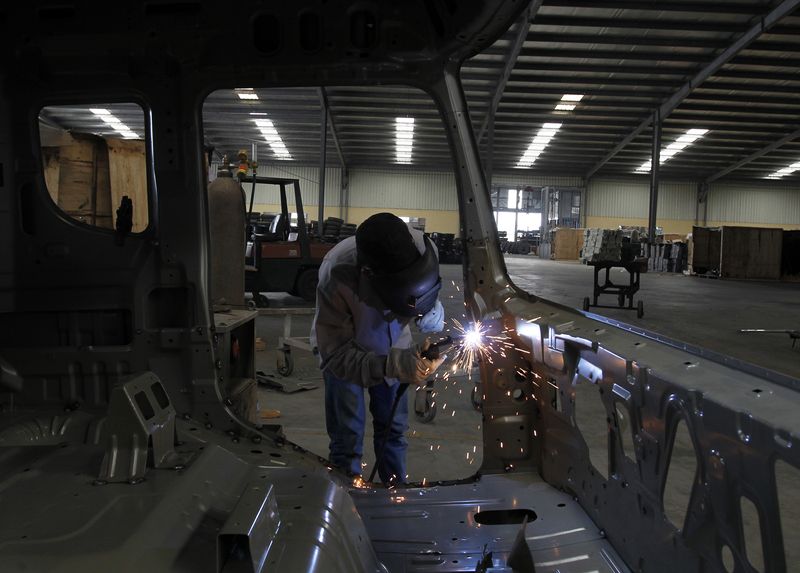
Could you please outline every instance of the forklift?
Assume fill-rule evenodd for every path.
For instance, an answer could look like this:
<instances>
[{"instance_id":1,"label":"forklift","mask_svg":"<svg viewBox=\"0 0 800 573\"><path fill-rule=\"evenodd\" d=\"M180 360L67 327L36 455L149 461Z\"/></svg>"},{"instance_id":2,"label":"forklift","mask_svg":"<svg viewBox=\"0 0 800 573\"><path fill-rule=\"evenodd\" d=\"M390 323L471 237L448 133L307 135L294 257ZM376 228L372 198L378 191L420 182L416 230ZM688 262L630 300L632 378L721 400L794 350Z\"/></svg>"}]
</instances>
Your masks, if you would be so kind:
<instances>
[{"instance_id":1,"label":"forklift","mask_svg":"<svg viewBox=\"0 0 800 573\"><path fill-rule=\"evenodd\" d=\"M253 175L239 178L243 184L252 183L247 222L249 226L252 217L256 184L273 185L280 189L281 212L271 221L269 233L249 233L246 249L245 291L252 293L255 307L269 307L269 300L261 292L287 292L308 301L315 301L319 267L324 257L335 245L311 239L305 220L299 181L298 179L267 177ZM293 228L287 201L287 187L293 187L297 214L297 225Z\"/></svg>"}]
</instances>

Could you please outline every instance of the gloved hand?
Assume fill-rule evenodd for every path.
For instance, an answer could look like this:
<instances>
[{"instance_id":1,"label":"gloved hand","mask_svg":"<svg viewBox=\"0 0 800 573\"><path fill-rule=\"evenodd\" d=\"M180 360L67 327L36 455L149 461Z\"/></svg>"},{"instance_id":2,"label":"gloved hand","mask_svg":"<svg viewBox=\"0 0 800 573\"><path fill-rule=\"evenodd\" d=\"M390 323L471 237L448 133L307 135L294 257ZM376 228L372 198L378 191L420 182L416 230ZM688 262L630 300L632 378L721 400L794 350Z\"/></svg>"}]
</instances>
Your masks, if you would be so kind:
<instances>
[{"instance_id":1,"label":"gloved hand","mask_svg":"<svg viewBox=\"0 0 800 573\"><path fill-rule=\"evenodd\" d=\"M444 361L446 354L437 359L433 360L422 357L421 352L425 351L430 345L430 341L426 339L421 349L415 345L405 349L391 348L386 362L386 376L392 378L397 378L402 382L417 385L423 385L433 374Z\"/></svg>"},{"instance_id":2,"label":"gloved hand","mask_svg":"<svg viewBox=\"0 0 800 573\"><path fill-rule=\"evenodd\" d=\"M417 326L421 332L428 333L441 332L444 328L444 311L442 303L437 299L433 308L427 313L415 320Z\"/></svg>"}]
</instances>

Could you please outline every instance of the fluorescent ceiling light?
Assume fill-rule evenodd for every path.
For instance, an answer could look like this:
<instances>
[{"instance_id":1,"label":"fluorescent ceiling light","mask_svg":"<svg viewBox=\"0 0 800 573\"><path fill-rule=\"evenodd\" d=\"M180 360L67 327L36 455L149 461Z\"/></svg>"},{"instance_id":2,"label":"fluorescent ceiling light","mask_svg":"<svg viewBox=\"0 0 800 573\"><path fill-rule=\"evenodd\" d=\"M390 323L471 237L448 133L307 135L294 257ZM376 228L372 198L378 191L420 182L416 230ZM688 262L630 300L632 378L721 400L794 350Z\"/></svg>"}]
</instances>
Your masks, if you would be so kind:
<instances>
[{"instance_id":1,"label":"fluorescent ceiling light","mask_svg":"<svg viewBox=\"0 0 800 573\"><path fill-rule=\"evenodd\" d=\"M549 122L543 124L536 134L518 162L515 168L530 168L535 162L539 155L541 155L550 141L556 134L561 127L563 123L555 123Z\"/></svg>"},{"instance_id":2,"label":"fluorescent ceiling light","mask_svg":"<svg viewBox=\"0 0 800 573\"><path fill-rule=\"evenodd\" d=\"M662 164L669 160L706 134L710 130L699 128L694 128L688 130L660 151L659 159L659 163ZM648 160L634 170L637 173L648 173L651 171L652 161Z\"/></svg>"},{"instance_id":3,"label":"fluorescent ceiling light","mask_svg":"<svg viewBox=\"0 0 800 573\"><path fill-rule=\"evenodd\" d=\"M126 139L138 139L141 137L124 123L121 121L107 109L103 108L89 108L90 112L104 123L106 127L115 131Z\"/></svg>"},{"instance_id":4,"label":"fluorescent ceiling light","mask_svg":"<svg viewBox=\"0 0 800 573\"><path fill-rule=\"evenodd\" d=\"M576 106L573 104L558 104L554 107L556 111L570 111L574 110Z\"/></svg>"},{"instance_id":5,"label":"fluorescent ceiling light","mask_svg":"<svg viewBox=\"0 0 800 573\"><path fill-rule=\"evenodd\" d=\"M582 94L564 94L561 99L561 101L570 102L579 102L585 96Z\"/></svg>"},{"instance_id":6,"label":"fluorescent ceiling light","mask_svg":"<svg viewBox=\"0 0 800 573\"><path fill-rule=\"evenodd\" d=\"M411 164L415 122L415 117L398 117L395 118L395 135L396 163Z\"/></svg>"},{"instance_id":7,"label":"fluorescent ceiling light","mask_svg":"<svg viewBox=\"0 0 800 573\"><path fill-rule=\"evenodd\" d=\"M249 114L253 116L265 116L269 114L266 112L250 112Z\"/></svg>"},{"instance_id":8,"label":"fluorescent ceiling light","mask_svg":"<svg viewBox=\"0 0 800 573\"><path fill-rule=\"evenodd\" d=\"M234 91L241 100L259 100L258 96L252 88L236 88Z\"/></svg>"},{"instance_id":9,"label":"fluorescent ceiling light","mask_svg":"<svg viewBox=\"0 0 800 573\"><path fill-rule=\"evenodd\" d=\"M292 158L273 123L271 119L259 118L252 120L258 128L262 135L264 140L268 143L276 159L285 160L291 160Z\"/></svg>"},{"instance_id":10,"label":"fluorescent ceiling light","mask_svg":"<svg viewBox=\"0 0 800 573\"><path fill-rule=\"evenodd\" d=\"M799 161L792 164L764 177L767 179L771 179L776 180L786 176L791 175L795 172L800 170L800 161Z\"/></svg>"}]
</instances>

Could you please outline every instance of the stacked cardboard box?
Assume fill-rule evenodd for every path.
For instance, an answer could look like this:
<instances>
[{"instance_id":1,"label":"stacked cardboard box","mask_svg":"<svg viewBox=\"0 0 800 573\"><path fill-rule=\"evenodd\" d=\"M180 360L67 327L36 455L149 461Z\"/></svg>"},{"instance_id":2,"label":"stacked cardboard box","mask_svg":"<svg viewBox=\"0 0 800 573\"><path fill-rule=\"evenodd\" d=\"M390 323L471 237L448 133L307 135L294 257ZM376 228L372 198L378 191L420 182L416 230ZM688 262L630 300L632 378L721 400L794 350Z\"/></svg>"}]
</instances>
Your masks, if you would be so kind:
<instances>
[{"instance_id":1,"label":"stacked cardboard box","mask_svg":"<svg viewBox=\"0 0 800 573\"><path fill-rule=\"evenodd\" d=\"M619 230L614 230L593 228L584 230L584 242L583 249L581 253L581 260L585 262L617 262L621 260L622 250L622 239L623 233Z\"/></svg>"},{"instance_id":2,"label":"stacked cardboard box","mask_svg":"<svg viewBox=\"0 0 800 573\"><path fill-rule=\"evenodd\" d=\"M551 258L555 260L578 260L583 245L584 229L566 228L556 228L552 233L552 245Z\"/></svg>"}]
</instances>

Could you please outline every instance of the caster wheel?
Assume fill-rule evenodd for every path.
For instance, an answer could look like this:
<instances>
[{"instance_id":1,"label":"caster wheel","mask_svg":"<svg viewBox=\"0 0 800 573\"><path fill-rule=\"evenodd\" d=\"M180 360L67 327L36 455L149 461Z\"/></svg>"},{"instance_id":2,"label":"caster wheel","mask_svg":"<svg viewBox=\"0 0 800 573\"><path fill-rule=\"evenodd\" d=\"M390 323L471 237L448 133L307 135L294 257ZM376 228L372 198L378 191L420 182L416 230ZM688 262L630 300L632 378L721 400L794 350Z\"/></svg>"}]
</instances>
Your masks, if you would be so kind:
<instances>
[{"instance_id":1,"label":"caster wheel","mask_svg":"<svg viewBox=\"0 0 800 573\"><path fill-rule=\"evenodd\" d=\"M257 307L256 301L251 299L247 301L247 308L250 310L255 310Z\"/></svg>"},{"instance_id":2,"label":"caster wheel","mask_svg":"<svg viewBox=\"0 0 800 573\"><path fill-rule=\"evenodd\" d=\"M473 387L470 398L473 407L476 411L481 412L482 410L482 394L481 394L478 386L477 385Z\"/></svg>"},{"instance_id":3,"label":"caster wheel","mask_svg":"<svg viewBox=\"0 0 800 573\"><path fill-rule=\"evenodd\" d=\"M419 412L415 410L416 418L419 422L424 423L429 423L435 418L437 410L437 406L433 401L429 392L425 400L425 412Z\"/></svg>"},{"instance_id":4,"label":"caster wheel","mask_svg":"<svg viewBox=\"0 0 800 573\"><path fill-rule=\"evenodd\" d=\"M641 301L638 301L637 310L637 317L641 319L644 315L644 310L643 301L639 300Z\"/></svg>"},{"instance_id":5,"label":"caster wheel","mask_svg":"<svg viewBox=\"0 0 800 573\"><path fill-rule=\"evenodd\" d=\"M584 311L588 311L590 306L590 301L589 297L585 297L583 300L583 304L582 307Z\"/></svg>"},{"instance_id":6,"label":"caster wheel","mask_svg":"<svg viewBox=\"0 0 800 573\"><path fill-rule=\"evenodd\" d=\"M289 350L282 350L282 357L279 355L277 362L277 372L283 376L289 376L293 372L294 366L293 359L291 354Z\"/></svg>"}]
</instances>

